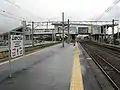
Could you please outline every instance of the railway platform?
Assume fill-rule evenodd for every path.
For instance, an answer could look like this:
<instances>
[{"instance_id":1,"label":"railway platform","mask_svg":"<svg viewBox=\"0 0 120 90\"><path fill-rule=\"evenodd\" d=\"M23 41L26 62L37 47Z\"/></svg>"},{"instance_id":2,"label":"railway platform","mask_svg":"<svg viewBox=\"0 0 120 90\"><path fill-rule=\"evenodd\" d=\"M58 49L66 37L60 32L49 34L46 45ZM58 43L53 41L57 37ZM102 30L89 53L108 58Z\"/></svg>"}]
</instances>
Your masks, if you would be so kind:
<instances>
[{"instance_id":1,"label":"railway platform","mask_svg":"<svg viewBox=\"0 0 120 90\"><path fill-rule=\"evenodd\" d=\"M21 57L11 60L12 77L11 78L7 78L9 69L8 68L8 62L0 63L0 90L114 90L113 88L106 78L102 73L83 48L79 43L74 46L72 45L74 44L66 44L65 42L65 47L62 47L62 44L55 45L35 52L22 57Z\"/></svg>"}]
</instances>

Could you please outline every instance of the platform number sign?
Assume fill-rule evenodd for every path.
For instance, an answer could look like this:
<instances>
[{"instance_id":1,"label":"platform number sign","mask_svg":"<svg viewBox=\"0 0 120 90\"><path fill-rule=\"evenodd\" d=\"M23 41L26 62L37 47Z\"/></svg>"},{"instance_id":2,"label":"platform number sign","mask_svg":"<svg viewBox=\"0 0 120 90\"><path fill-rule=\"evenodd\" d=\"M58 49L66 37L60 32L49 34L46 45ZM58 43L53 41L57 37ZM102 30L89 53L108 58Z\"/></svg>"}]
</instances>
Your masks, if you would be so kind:
<instances>
[{"instance_id":1,"label":"platform number sign","mask_svg":"<svg viewBox=\"0 0 120 90\"><path fill-rule=\"evenodd\" d=\"M11 52L11 58L13 58L23 55L23 36L21 35L11 35L11 48L10 46Z\"/></svg>"}]
</instances>

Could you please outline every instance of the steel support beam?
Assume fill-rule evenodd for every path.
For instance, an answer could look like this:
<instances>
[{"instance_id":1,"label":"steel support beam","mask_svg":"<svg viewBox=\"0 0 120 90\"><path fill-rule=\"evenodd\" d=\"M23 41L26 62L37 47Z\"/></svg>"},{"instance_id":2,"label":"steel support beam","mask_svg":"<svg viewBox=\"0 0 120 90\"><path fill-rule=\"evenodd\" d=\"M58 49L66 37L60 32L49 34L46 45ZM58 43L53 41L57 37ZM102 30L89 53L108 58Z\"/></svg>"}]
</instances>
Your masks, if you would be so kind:
<instances>
[{"instance_id":1,"label":"steel support beam","mask_svg":"<svg viewBox=\"0 0 120 90\"><path fill-rule=\"evenodd\" d=\"M23 36L23 48L24 52L23 50L23 55L25 55L25 39L26 41L25 36L25 31L27 26L26 25L26 21L23 21L23 30L22 28Z\"/></svg>"},{"instance_id":2,"label":"steel support beam","mask_svg":"<svg viewBox=\"0 0 120 90\"><path fill-rule=\"evenodd\" d=\"M31 30L32 34L32 38L31 36L32 42L32 46L34 46L34 22L32 22L32 30L31 28L32 32Z\"/></svg>"},{"instance_id":3,"label":"steel support beam","mask_svg":"<svg viewBox=\"0 0 120 90\"><path fill-rule=\"evenodd\" d=\"M106 40L107 28L107 24L105 27L105 38Z\"/></svg>"},{"instance_id":4,"label":"steel support beam","mask_svg":"<svg viewBox=\"0 0 120 90\"><path fill-rule=\"evenodd\" d=\"M62 47L64 47L64 11L62 14L62 32L63 30L62 35Z\"/></svg>"},{"instance_id":5,"label":"steel support beam","mask_svg":"<svg viewBox=\"0 0 120 90\"><path fill-rule=\"evenodd\" d=\"M70 30L69 19L68 20L68 45L70 42Z\"/></svg>"},{"instance_id":6,"label":"steel support beam","mask_svg":"<svg viewBox=\"0 0 120 90\"><path fill-rule=\"evenodd\" d=\"M117 26L117 31L118 35L117 33L117 39L119 39L119 23Z\"/></svg>"},{"instance_id":7,"label":"steel support beam","mask_svg":"<svg viewBox=\"0 0 120 90\"><path fill-rule=\"evenodd\" d=\"M11 39L10 32L8 32L8 42L9 54L9 78L13 77L12 76L11 73L11 49L9 48L11 48L10 44L11 46L10 39Z\"/></svg>"},{"instance_id":8,"label":"steel support beam","mask_svg":"<svg viewBox=\"0 0 120 90\"><path fill-rule=\"evenodd\" d=\"M113 41L112 39L113 42L113 46L115 43L114 32L114 18L112 21L112 35Z\"/></svg>"}]
</instances>

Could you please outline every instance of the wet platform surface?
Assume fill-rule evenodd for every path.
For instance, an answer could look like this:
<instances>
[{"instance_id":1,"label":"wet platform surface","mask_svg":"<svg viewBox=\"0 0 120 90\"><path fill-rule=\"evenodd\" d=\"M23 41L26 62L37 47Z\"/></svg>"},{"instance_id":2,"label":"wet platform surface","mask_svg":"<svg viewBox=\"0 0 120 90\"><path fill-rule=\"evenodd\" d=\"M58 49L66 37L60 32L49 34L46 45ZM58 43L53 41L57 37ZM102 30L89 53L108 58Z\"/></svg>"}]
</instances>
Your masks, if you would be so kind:
<instances>
[{"instance_id":1,"label":"wet platform surface","mask_svg":"<svg viewBox=\"0 0 120 90\"><path fill-rule=\"evenodd\" d=\"M6 80L2 83L0 85L0 90L69 90L70 82L71 77L72 69L74 54L74 50L73 46L70 46L66 44L64 48L60 47L63 46L60 44L53 47L46 49L45 51L39 52L34 55L31 56L29 56L33 58L26 57L21 59L31 59L33 60L38 59L36 63L32 66L28 68L25 70L19 72L12 75L12 79ZM22 64L21 62L20 64Z\"/></svg>"},{"instance_id":2,"label":"wet platform surface","mask_svg":"<svg viewBox=\"0 0 120 90\"><path fill-rule=\"evenodd\" d=\"M52 46L42 51L41 51L29 56L30 57L24 57L19 60L13 62L13 66L12 69L14 73L13 74L11 79L6 79L0 83L0 90L70 90L71 80L73 67L74 57L74 52L75 48L72 43L69 45L67 44L66 43L64 48L60 46L62 46L62 44L57 44L59 45ZM82 47L78 44L79 57L80 61L80 67L82 75L83 81L84 90L101 90L101 88L94 75L91 70L90 66L84 56ZM21 65L22 66L23 64L24 69L20 70ZM30 62L31 60L31 62L35 61L32 65ZM30 66L28 68L27 64L28 65ZM26 65L27 67L25 68ZM77 89L80 90L82 89ZM18 67L19 69L17 69ZM20 62L21 61L23 62Z\"/></svg>"},{"instance_id":3,"label":"wet platform surface","mask_svg":"<svg viewBox=\"0 0 120 90\"><path fill-rule=\"evenodd\" d=\"M79 43L78 49L79 47L79 54L81 65L83 80L84 86L84 90L101 90L101 88L98 82L93 73L93 71L92 71L90 66L88 60L91 59L89 56L85 57L86 56L85 53L82 52L86 52L85 51Z\"/></svg>"}]
</instances>

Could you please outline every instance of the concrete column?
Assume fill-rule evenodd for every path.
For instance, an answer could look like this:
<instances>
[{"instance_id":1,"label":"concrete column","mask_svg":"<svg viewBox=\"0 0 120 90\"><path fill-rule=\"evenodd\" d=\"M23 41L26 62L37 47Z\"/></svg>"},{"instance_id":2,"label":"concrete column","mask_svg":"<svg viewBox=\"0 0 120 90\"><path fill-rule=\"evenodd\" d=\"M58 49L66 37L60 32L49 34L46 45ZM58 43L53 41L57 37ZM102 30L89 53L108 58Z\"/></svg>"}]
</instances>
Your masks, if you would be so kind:
<instances>
[{"instance_id":1,"label":"concrete column","mask_svg":"<svg viewBox=\"0 0 120 90\"><path fill-rule=\"evenodd\" d=\"M91 22L90 31L90 41L92 38L92 31L93 27L92 29L92 24Z\"/></svg>"},{"instance_id":2,"label":"concrete column","mask_svg":"<svg viewBox=\"0 0 120 90\"><path fill-rule=\"evenodd\" d=\"M52 28L52 43L54 40L54 30Z\"/></svg>"},{"instance_id":3,"label":"concrete column","mask_svg":"<svg viewBox=\"0 0 120 90\"><path fill-rule=\"evenodd\" d=\"M12 76L11 71L11 48L10 50L11 46L10 44L12 44L10 42L11 34L12 33L8 32L8 45L9 53L8 51L9 55L9 77L11 78L12 77L11 74Z\"/></svg>"},{"instance_id":4,"label":"concrete column","mask_svg":"<svg viewBox=\"0 0 120 90\"><path fill-rule=\"evenodd\" d=\"M104 42L104 35L103 37L104 31L104 26L102 26L102 32L103 30L102 35L102 42Z\"/></svg>"},{"instance_id":5,"label":"concrete column","mask_svg":"<svg viewBox=\"0 0 120 90\"><path fill-rule=\"evenodd\" d=\"M105 33L106 29L104 25L103 27L104 39L102 40L106 40L105 39L106 31Z\"/></svg>"},{"instance_id":6,"label":"concrete column","mask_svg":"<svg viewBox=\"0 0 120 90\"><path fill-rule=\"evenodd\" d=\"M54 28L53 32L54 30L53 34L54 32L54 41L56 41L56 30Z\"/></svg>"},{"instance_id":7,"label":"concrete column","mask_svg":"<svg viewBox=\"0 0 120 90\"><path fill-rule=\"evenodd\" d=\"M32 46L34 46L34 22L32 22Z\"/></svg>"},{"instance_id":8,"label":"concrete column","mask_svg":"<svg viewBox=\"0 0 120 90\"><path fill-rule=\"evenodd\" d=\"M69 19L68 20L68 45L70 42L70 30Z\"/></svg>"},{"instance_id":9,"label":"concrete column","mask_svg":"<svg viewBox=\"0 0 120 90\"><path fill-rule=\"evenodd\" d=\"M112 39L114 45L115 43L114 32L114 18L112 21L112 35L113 41Z\"/></svg>"},{"instance_id":10,"label":"concrete column","mask_svg":"<svg viewBox=\"0 0 120 90\"><path fill-rule=\"evenodd\" d=\"M118 36L117 34L117 39L119 39L119 23L117 26L117 30Z\"/></svg>"},{"instance_id":11,"label":"concrete column","mask_svg":"<svg viewBox=\"0 0 120 90\"><path fill-rule=\"evenodd\" d=\"M26 28L26 21L24 21L22 22L23 26L23 31L22 29L23 35L23 51L24 49L23 53L25 56L25 43L26 39L25 34L26 36L25 32Z\"/></svg>"},{"instance_id":12,"label":"concrete column","mask_svg":"<svg viewBox=\"0 0 120 90\"><path fill-rule=\"evenodd\" d=\"M30 34L29 36L29 41L30 39Z\"/></svg>"},{"instance_id":13,"label":"concrete column","mask_svg":"<svg viewBox=\"0 0 120 90\"><path fill-rule=\"evenodd\" d=\"M105 40L106 38L107 30L107 26L106 24L105 31Z\"/></svg>"},{"instance_id":14,"label":"concrete column","mask_svg":"<svg viewBox=\"0 0 120 90\"><path fill-rule=\"evenodd\" d=\"M56 33L58 33L58 26L54 26L54 30L55 28L54 33L55 33L54 35L54 39L56 42Z\"/></svg>"},{"instance_id":15,"label":"concrete column","mask_svg":"<svg viewBox=\"0 0 120 90\"><path fill-rule=\"evenodd\" d=\"M64 11L62 14L62 31L63 29L62 36L62 45L64 48Z\"/></svg>"},{"instance_id":16,"label":"concrete column","mask_svg":"<svg viewBox=\"0 0 120 90\"><path fill-rule=\"evenodd\" d=\"M100 25L99 37L99 42L101 42L101 35L100 37L101 31L101 27Z\"/></svg>"}]
</instances>

